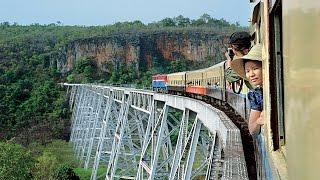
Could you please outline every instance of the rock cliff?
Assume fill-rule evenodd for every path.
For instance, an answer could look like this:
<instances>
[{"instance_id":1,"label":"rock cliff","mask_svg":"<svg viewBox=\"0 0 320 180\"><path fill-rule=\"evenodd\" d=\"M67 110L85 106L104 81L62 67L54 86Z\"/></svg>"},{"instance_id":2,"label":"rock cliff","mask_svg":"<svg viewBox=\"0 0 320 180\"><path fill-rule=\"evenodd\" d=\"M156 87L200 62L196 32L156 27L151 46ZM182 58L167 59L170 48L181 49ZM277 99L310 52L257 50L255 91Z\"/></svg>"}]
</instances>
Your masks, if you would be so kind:
<instances>
[{"instance_id":1,"label":"rock cliff","mask_svg":"<svg viewBox=\"0 0 320 180\"><path fill-rule=\"evenodd\" d=\"M157 31L133 32L114 34L104 37L97 37L85 39L79 39L69 43L66 47L61 50L60 57L53 63L61 73L68 73L74 66L76 61L82 58L91 57L96 60L96 63L99 69L106 72L112 71L111 67L118 67L125 63L126 64L135 63L137 70L142 70L150 68L154 58L159 58L167 60L185 59L195 61L203 60L209 57L217 62L221 61L223 58L223 53L225 50L225 45L227 42L227 34L218 34L214 32L207 31L191 30L161 31Z\"/></svg>"}]
</instances>

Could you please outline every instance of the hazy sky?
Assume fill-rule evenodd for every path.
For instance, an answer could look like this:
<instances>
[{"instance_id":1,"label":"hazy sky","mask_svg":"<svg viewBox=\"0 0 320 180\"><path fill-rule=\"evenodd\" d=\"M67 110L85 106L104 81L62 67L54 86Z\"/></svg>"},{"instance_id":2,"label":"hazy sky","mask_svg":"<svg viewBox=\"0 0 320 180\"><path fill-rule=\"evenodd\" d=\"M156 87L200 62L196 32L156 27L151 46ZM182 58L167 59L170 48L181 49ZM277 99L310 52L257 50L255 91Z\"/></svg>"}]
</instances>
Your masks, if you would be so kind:
<instances>
[{"instance_id":1,"label":"hazy sky","mask_svg":"<svg viewBox=\"0 0 320 180\"><path fill-rule=\"evenodd\" d=\"M65 25L103 25L126 21L140 20L144 23L148 23L161 20L166 17L174 17L180 15L194 19L195 19L206 13L218 19L223 18L232 23L238 21L242 25L248 25L248 20L250 13L249 0L0 0L0 22L8 21L12 23L16 22L19 24L30 24L34 23L47 24L53 23L60 21Z\"/></svg>"}]
</instances>

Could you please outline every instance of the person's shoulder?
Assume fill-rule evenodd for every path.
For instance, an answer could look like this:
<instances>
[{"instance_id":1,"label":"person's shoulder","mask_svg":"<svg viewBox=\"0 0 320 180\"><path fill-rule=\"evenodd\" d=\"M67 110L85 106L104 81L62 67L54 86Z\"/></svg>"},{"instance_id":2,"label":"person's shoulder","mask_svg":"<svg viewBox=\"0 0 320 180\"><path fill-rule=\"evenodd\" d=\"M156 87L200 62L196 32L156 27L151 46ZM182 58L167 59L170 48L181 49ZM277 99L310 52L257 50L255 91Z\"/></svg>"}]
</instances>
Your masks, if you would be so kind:
<instances>
[{"instance_id":1,"label":"person's shoulder","mask_svg":"<svg viewBox=\"0 0 320 180\"><path fill-rule=\"evenodd\" d=\"M262 87L257 87L254 89L255 93L255 94L262 95L263 95L263 91Z\"/></svg>"},{"instance_id":2,"label":"person's shoulder","mask_svg":"<svg viewBox=\"0 0 320 180\"><path fill-rule=\"evenodd\" d=\"M255 92L254 93L254 89L250 89L252 90L249 90L248 94L247 92L247 97L250 99L254 96Z\"/></svg>"},{"instance_id":3,"label":"person's shoulder","mask_svg":"<svg viewBox=\"0 0 320 180\"><path fill-rule=\"evenodd\" d=\"M249 89L248 94L254 94L255 93L255 89Z\"/></svg>"},{"instance_id":4,"label":"person's shoulder","mask_svg":"<svg viewBox=\"0 0 320 180\"><path fill-rule=\"evenodd\" d=\"M249 99L253 99L252 98L256 99L258 97L262 97L263 96L263 92L261 87L257 87L253 89L250 89L247 95Z\"/></svg>"},{"instance_id":5,"label":"person's shoulder","mask_svg":"<svg viewBox=\"0 0 320 180\"><path fill-rule=\"evenodd\" d=\"M259 87L254 87L254 88L249 90L249 92L254 93L262 93L263 91L262 87L261 87L257 86Z\"/></svg>"}]
</instances>

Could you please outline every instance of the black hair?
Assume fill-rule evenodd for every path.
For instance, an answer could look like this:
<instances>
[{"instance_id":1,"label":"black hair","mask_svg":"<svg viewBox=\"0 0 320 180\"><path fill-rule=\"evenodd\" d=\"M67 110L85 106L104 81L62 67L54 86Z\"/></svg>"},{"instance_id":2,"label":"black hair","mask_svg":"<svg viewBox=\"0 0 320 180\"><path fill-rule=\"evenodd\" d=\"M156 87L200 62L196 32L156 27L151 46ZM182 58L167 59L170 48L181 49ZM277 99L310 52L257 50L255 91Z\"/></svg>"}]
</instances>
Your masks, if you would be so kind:
<instances>
[{"instance_id":1,"label":"black hair","mask_svg":"<svg viewBox=\"0 0 320 180\"><path fill-rule=\"evenodd\" d=\"M262 68L262 61L258 61L249 59L243 59L243 66L248 62L253 61L258 62L261 66Z\"/></svg>"},{"instance_id":2,"label":"black hair","mask_svg":"<svg viewBox=\"0 0 320 180\"><path fill-rule=\"evenodd\" d=\"M239 31L241 32L235 32L230 36L229 40L229 44L234 45L238 48L236 49L242 50L246 49L250 49L251 45L251 37L249 33L244 31Z\"/></svg>"}]
</instances>

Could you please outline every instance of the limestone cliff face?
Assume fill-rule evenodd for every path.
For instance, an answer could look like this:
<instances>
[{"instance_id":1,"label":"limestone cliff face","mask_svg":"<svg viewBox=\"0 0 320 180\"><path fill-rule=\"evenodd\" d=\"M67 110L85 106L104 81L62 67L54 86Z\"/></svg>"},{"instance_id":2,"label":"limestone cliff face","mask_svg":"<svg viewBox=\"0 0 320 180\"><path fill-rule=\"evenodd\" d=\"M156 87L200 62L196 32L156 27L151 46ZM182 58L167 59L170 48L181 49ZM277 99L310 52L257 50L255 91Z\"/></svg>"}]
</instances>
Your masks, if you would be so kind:
<instances>
[{"instance_id":1,"label":"limestone cliff face","mask_svg":"<svg viewBox=\"0 0 320 180\"><path fill-rule=\"evenodd\" d=\"M125 63L126 64L135 63L137 70L140 69L150 68L152 65L152 61L155 57L170 60L174 60L182 58L195 61L202 60L210 57L216 60L221 60L224 53L227 36L208 32L190 31L163 32L159 31L157 32L148 32L130 33L117 35L113 35L106 37L97 37L86 39L76 40L66 46L61 55L57 63L57 68L63 73L70 71L74 66L77 60L87 57L93 57L96 61L99 69L106 72L110 71L110 66L114 67L118 67Z\"/></svg>"}]
</instances>

